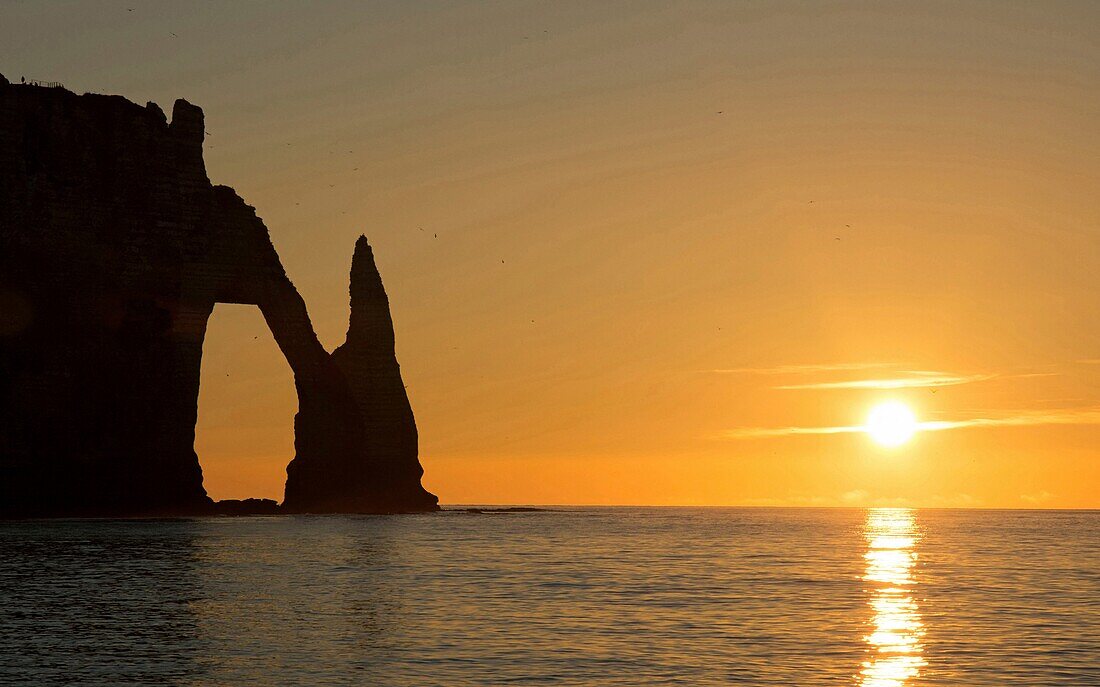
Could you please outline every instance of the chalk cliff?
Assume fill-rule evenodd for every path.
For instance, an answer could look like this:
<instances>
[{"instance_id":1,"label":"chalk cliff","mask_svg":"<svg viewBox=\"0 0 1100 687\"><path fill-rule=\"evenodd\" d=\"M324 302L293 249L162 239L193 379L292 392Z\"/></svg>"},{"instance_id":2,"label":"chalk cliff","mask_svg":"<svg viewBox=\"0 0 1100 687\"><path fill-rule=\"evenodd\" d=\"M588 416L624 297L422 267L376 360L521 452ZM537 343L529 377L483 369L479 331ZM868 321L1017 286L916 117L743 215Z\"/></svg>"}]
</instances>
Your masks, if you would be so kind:
<instances>
[{"instance_id":1,"label":"chalk cliff","mask_svg":"<svg viewBox=\"0 0 1100 687\"><path fill-rule=\"evenodd\" d=\"M364 393L362 379L347 380L342 369L317 340L302 299L286 274L261 219L231 188L210 184L203 161L203 111L183 100L176 101L170 122L154 103L141 107L120 97L10 84L0 75L0 516L185 514L213 512L193 446L202 348L208 319L216 302L258 305L293 372L299 396L295 456L287 493L294 511L384 512L435 509L435 499L420 487L414 427L406 399L381 415L407 418L413 433L410 454L407 429L367 419L355 400ZM383 426L395 429L400 438L374 436ZM392 443L404 447L402 453L386 452ZM363 398L391 398L387 390Z\"/></svg>"}]
</instances>

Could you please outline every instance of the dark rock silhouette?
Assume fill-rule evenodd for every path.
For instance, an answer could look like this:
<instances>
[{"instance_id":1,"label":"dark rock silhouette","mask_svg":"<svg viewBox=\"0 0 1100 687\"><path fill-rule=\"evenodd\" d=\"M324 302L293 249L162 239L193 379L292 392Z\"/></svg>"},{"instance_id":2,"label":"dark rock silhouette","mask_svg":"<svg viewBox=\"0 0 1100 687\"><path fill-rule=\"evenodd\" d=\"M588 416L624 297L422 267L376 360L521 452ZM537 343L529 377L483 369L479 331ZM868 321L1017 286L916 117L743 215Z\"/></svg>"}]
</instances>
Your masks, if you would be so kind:
<instances>
[{"instance_id":1,"label":"dark rock silhouette","mask_svg":"<svg viewBox=\"0 0 1100 687\"><path fill-rule=\"evenodd\" d=\"M399 440L367 435L372 429L398 426L365 419L356 403L363 380L349 384L340 367L318 342L302 299L286 275L262 221L229 187L211 185L202 159L203 111L181 99L175 103L170 124L155 103L142 107L118 97L10 84L0 75L0 516L199 514L214 512L193 447L202 346L209 316L217 302L257 304L292 369L299 397L295 457L287 490L293 510L380 512L435 509L435 498L420 488L414 429L408 403L372 417L407 415L413 433L410 455L406 429Z\"/></svg>"},{"instance_id":2,"label":"dark rock silhouette","mask_svg":"<svg viewBox=\"0 0 1100 687\"><path fill-rule=\"evenodd\" d=\"M418 460L418 441L415 421L395 355L395 338L388 300L367 239L361 236L355 246L350 279L351 315L346 341L332 353L331 359L346 381L359 415L361 437L357 437L361 459L326 466L324 457L341 454L327 447L310 452L309 437L328 437L312 427L327 424L328 417L313 418L312 409L300 411L297 421L299 430L310 429L301 433L296 443L300 455L318 456L308 463L296 458L288 468L285 507L292 510L333 511L337 512L369 510L435 509L437 499L419 485L423 470Z\"/></svg>"},{"instance_id":3,"label":"dark rock silhouette","mask_svg":"<svg viewBox=\"0 0 1100 687\"><path fill-rule=\"evenodd\" d=\"M502 514L525 513L550 512L549 509L533 507L513 507L491 508L468 507L463 509L450 509L454 512L476 515L487 514Z\"/></svg>"}]
</instances>

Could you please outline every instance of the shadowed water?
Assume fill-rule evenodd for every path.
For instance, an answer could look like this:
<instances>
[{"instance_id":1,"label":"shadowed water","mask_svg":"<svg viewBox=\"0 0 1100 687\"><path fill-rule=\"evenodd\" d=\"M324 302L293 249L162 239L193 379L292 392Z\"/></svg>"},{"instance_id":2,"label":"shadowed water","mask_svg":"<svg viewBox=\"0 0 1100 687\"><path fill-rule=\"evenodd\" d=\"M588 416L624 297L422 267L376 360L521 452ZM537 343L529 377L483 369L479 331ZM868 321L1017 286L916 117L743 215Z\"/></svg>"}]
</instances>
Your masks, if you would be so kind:
<instances>
[{"instance_id":1,"label":"shadowed water","mask_svg":"<svg viewBox=\"0 0 1100 687\"><path fill-rule=\"evenodd\" d=\"M474 515L460 512L398 517L313 517L0 523L0 684L362 685L858 685L873 687L920 685L1100 685L1100 512L753 509L565 509L549 512Z\"/></svg>"}]
</instances>

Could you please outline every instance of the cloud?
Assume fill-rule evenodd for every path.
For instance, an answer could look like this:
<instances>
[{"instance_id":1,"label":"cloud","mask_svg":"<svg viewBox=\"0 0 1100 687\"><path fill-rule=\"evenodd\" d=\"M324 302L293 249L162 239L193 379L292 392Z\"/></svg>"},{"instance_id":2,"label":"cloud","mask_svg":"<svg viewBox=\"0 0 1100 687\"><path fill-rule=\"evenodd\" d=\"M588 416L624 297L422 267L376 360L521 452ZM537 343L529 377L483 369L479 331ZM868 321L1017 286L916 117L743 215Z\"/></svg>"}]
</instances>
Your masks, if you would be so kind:
<instances>
[{"instance_id":1,"label":"cloud","mask_svg":"<svg viewBox=\"0 0 1100 687\"><path fill-rule=\"evenodd\" d=\"M1017 411L999 416L971 418L960 420L934 421L924 421L917 424L918 431L937 431L981 427L1010 427L1057 425L1100 425L1100 406L1087 408L1056 411ZM747 439L805 435L823 435L865 432L864 426L841 426L807 427L789 426L772 428L746 427L729 429L720 433L720 438L729 439Z\"/></svg>"},{"instance_id":2,"label":"cloud","mask_svg":"<svg viewBox=\"0 0 1100 687\"><path fill-rule=\"evenodd\" d=\"M951 386L984 381L998 377L994 374L955 375L948 373L929 371L906 371L908 377L877 379L867 379L797 384L780 385L772 388L785 390L828 389L895 389Z\"/></svg>"},{"instance_id":3,"label":"cloud","mask_svg":"<svg viewBox=\"0 0 1100 687\"><path fill-rule=\"evenodd\" d=\"M1015 413L998 416L952 421L935 421L919 423L919 428L924 431L935 431L973 427L1017 426L1060 425L1087 425L1100 424L1100 406L1087 408L1049 411L1016 411Z\"/></svg>"},{"instance_id":4,"label":"cloud","mask_svg":"<svg viewBox=\"0 0 1100 687\"><path fill-rule=\"evenodd\" d=\"M757 498L744 500L739 505L763 507L839 507L882 509L942 508L966 508L981 507L984 503L981 499L969 494L935 495L917 500L898 495L877 494L864 489L857 488L839 494L821 495L812 495L796 493L781 497Z\"/></svg>"},{"instance_id":5,"label":"cloud","mask_svg":"<svg viewBox=\"0 0 1100 687\"><path fill-rule=\"evenodd\" d=\"M788 383L774 386L776 390L887 390L913 388L929 388L961 385L997 379L1012 379L1054 376L1060 373L1050 372L1026 373L1008 375L996 373L960 374L941 371L917 370L894 371L893 376L882 378L868 378L849 380ZM898 368L898 363L873 362L869 363L803 364L755 368L750 367L709 370L717 374L769 375L812 375L831 372L854 372Z\"/></svg>"},{"instance_id":6,"label":"cloud","mask_svg":"<svg viewBox=\"0 0 1100 687\"><path fill-rule=\"evenodd\" d=\"M1020 499L1025 502L1036 505L1044 503L1054 498L1054 495L1046 491L1042 491L1032 494L1024 494L1020 495Z\"/></svg>"},{"instance_id":7,"label":"cloud","mask_svg":"<svg viewBox=\"0 0 1100 687\"><path fill-rule=\"evenodd\" d=\"M982 506L984 502L981 499L966 493L959 493L952 495L934 495L928 501L931 507L944 508L969 508Z\"/></svg>"},{"instance_id":8,"label":"cloud","mask_svg":"<svg viewBox=\"0 0 1100 687\"><path fill-rule=\"evenodd\" d=\"M799 495L792 495L785 497L775 497L755 498L744 500L741 505L757 507L826 507L834 504L834 500L821 496Z\"/></svg>"},{"instance_id":9,"label":"cloud","mask_svg":"<svg viewBox=\"0 0 1100 687\"><path fill-rule=\"evenodd\" d=\"M840 501L850 504L861 504L867 501L870 496L869 492L861 489L855 489L841 494Z\"/></svg>"},{"instance_id":10,"label":"cloud","mask_svg":"<svg viewBox=\"0 0 1100 687\"><path fill-rule=\"evenodd\" d=\"M1051 372L1039 373L1028 373L1008 375L990 373L982 374L960 375L946 372L915 370L902 372L908 377L877 379L867 379L812 383L780 385L772 388L786 390L799 390L814 389L818 390L837 389L893 389L938 387L959 385L998 379L1013 379L1054 376L1060 374Z\"/></svg>"},{"instance_id":11,"label":"cloud","mask_svg":"<svg viewBox=\"0 0 1100 687\"><path fill-rule=\"evenodd\" d=\"M764 428L757 428L747 427L735 428L723 431L720 436L727 439L761 438L800 435L815 435L853 433L865 431L863 426L806 427L788 426L790 427Z\"/></svg>"},{"instance_id":12,"label":"cloud","mask_svg":"<svg viewBox=\"0 0 1100 687\"><path fill-rule=\"evenodd\" d=\"M716 369L710 371L714 373L725 374L785 375L790 374L805 374L821 372L844 371L855 371L898 367L897 363L837 363L835 364L804 364L784 365L772 367L753 368L749 367L743 368Z\"/></svg>"}]
</instances>

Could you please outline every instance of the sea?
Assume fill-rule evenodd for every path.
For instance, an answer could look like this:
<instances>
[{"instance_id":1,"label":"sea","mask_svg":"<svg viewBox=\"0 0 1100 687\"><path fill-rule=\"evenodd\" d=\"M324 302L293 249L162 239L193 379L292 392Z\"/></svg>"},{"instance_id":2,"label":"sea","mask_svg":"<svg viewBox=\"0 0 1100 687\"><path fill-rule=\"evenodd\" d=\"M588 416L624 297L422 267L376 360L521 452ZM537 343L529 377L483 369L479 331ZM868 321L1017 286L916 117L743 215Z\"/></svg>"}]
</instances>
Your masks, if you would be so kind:
<instances>
[{"instance_id":1,"label":"sea","mask_svg":"<svg viewBox=\"0 0 1100 687\"><path fill-rule=\"evenodd\" d=\"M532 513L450 508L440 513L402 516L296 516L145 520L72 520L0 522L0 685L325 685L416 686L580 685L985 686L1100 686L1100 511L557 507Z\"/></svg>"}]
</instances>

